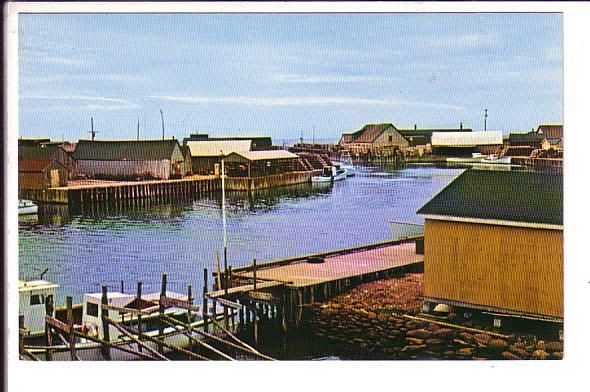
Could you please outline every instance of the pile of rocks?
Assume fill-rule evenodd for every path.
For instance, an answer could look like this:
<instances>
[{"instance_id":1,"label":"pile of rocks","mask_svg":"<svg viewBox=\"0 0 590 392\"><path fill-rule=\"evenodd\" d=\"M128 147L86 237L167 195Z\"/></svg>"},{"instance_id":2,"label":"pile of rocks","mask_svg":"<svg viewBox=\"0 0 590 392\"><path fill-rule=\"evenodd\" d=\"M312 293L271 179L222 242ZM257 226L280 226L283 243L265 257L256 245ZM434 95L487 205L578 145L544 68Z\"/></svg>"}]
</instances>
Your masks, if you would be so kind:
<instances>
[{"instance_id":1,"label":"pile of rocks","mask_svg":"<svg viewBox=\"0 0 590 392\"><path fill-rule=\"evenodd\" d=\"M338 296L328 303L307 305L303 308L301 325L306 331L322 338L331 339L347 348L347 356L353 359L561 359L563 350L562 342L547 342L541 341L530 335L501 337L490 331L474 332L443 326L439 323L413 319L411 315L417 314L421 306L421 286L422 280L420 274L409 274L402 277L364 284L355 288L348 293Z\"/></svg>"}]
</instances>

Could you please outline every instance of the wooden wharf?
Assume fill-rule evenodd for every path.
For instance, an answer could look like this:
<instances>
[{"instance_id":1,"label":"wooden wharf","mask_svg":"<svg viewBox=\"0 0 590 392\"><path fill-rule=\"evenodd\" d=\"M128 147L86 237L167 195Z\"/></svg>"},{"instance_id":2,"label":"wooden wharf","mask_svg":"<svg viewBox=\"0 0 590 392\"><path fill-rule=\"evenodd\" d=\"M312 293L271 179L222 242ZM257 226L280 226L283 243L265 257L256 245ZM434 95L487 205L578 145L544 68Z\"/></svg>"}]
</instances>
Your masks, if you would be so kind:
<instances>
[{"instance_id":1,"label":"wooden wharf","mask_svg":"<svg viewBox=\"0 0 590 392\"><path fill-rule=\"evenodd\" d=\"M352 248L251 265L214 273L221 285L217 290L203 294L210 300L224 300L239 305L240 322L252 320L256 331L256 322L262 318L279 318L284 331L297 328L301 315L301 306L319 301L325 301L355 285L366 282L386 278L410 270L423 267L422 245L423 235Z\"/></svg>"},{"instance_id":2,"label":"wooden wharf","mask_svg":"<svg viewBox=\"0 0 590 392\"><path fill-rule=\"evenodd\" d=\"M195 197L216 192L221 190L221 183L220 176L211 175L195 176L185 177L187 178L164 180L124 181L90 180L80 180L72 181L66 186L49 188L41 190L20 190L21 196L39 203L54 204L65 204L79 206L85 206L127 201L150 199L163 201L184 198Z\"/></svg>"}]
</instances>

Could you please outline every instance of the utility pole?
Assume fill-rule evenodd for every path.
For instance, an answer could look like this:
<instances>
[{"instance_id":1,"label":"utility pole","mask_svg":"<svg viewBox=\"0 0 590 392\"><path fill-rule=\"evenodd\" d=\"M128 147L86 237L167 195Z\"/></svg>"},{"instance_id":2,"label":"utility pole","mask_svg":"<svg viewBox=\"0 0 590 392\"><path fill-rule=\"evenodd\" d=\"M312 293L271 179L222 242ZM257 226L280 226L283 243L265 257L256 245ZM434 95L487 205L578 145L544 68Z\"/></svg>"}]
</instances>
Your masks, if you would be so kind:
<instances>
[{"instance_id":1,"label":"utility pole","mask_svg":"<svg viewBox=\"0 0 590 392\"><path fill-rule=\"evenodd\" d=\"M92 138L92 141L96 140L95 139L95 137L98 132L94 130L93 121L93 117L91 117L91 131L87 133L90 133Z\"/></svg>"},{"instance_id":2,"label":"utility pole","mask_svg":"<svg viewBox=\"0 0 590 392\"><path fill-rule=\"evenodd\" d=\"M137 126L137 139L139 142L140 138L140 121L138 117Z\"/></svg>"},{"instance_id":3,"label":"utility pole","mask_svg":"<svg viewBox=\"0 0 590 392\"><path fill-rule=\"evenodd\" d=\"M165 129L164 125L163 112L161 108L160 110L162 125L162 140L164 140L165 134Z\"/></svg>"},{"instance_id":4,"label":"utility pole","mask_svg":"<svg viewBox=\"0 0 590 392\"><path fill-rule=\"evenodd\" d=\"M484 122L484 131L488 130L487 129L487 121L488 113L487 115L488 109L485 109Z\"/></svg>"}]
</instances>

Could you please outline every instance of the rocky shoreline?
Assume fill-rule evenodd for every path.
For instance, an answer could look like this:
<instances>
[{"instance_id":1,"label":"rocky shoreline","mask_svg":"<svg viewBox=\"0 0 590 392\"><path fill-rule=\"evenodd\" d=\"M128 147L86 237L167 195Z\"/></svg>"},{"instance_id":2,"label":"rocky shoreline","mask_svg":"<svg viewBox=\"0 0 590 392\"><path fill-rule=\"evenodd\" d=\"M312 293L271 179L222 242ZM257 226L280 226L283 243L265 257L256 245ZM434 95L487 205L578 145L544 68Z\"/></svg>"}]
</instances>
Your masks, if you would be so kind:
<instances>
[{"instance_id":1,"label":"rocky shoreline","mask_svg":"<svg viewBox=\"0 0 590 392\"><path fill-rule=\"evenodd\" d=\"M422 298L422 274L413 273L394 278L372 282L355 287L347 293L339 295L327 303L317 303L304 306L302 312L301 327L308 333L323 339L328 339L346 348L346 355L352 359L414 359L427 360L431 359L512 360L536 359L542 360L563 358L563 343L559 341L543 341L528 331L507 335L499 334L489 325L474 325L472 320L465 322L459 316L452 314L445 320L426 320L418 316L421 310ZM459 327L447 325L449 322Z\"/></svg>"}]
</instances>

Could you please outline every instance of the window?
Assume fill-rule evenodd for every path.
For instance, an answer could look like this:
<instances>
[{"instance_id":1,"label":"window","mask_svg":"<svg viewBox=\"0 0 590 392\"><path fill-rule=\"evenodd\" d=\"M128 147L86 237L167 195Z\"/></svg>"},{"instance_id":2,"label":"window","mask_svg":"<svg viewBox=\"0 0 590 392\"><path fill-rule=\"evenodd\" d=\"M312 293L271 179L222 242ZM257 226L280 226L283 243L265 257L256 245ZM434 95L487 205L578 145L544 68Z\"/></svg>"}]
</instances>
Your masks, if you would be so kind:
<instances>
[{"instance_id":1,"label":"window","mask_svg":"<svg viewBox=\"0 0 590 392\"><path fill-rule=\"evenodd\" d=\"M389 143L393 142L393 136L392 135L388 135L388 141Z\"/></svg>"},{"instance_id":2,"label":"window","mask_svg":"<svg viewBox=\"0 0 590 392\"><path fill-rule=\"evenodd\" d=\"M98 305L93 303L88 302L87 305L87 312L86 310L87 315L95 317L98 317Z\"/></svg>"},{"instance_id":3,"label":"window","mask_svg":"<svg viewBox=\"0 0 590 392\"><path fill-rule=\"evenodd\" d=\"M31 305L39 305L44 303L43 299L44 299L42 295L31 295L30 304Z\"/></svg>"}]
</instances>

